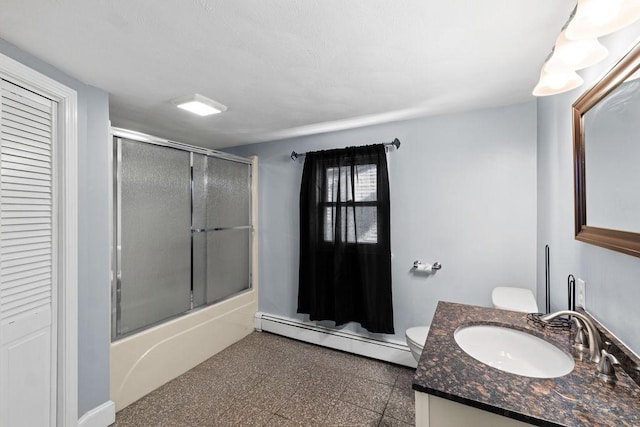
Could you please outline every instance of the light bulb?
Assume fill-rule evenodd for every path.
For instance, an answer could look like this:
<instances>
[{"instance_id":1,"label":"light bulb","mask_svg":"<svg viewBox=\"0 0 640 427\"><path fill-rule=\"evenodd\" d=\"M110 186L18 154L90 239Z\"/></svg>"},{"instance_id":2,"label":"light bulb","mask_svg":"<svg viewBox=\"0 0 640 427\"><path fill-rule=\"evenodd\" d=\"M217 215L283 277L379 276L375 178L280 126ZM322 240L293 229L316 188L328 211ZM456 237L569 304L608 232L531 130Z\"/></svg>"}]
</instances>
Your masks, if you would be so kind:
<instances>
[{"instance_id":1,"label":"light bulb","mask_svg":"<svg viewBox=\"0 0 640 427\"><path fill-rule=\"evenodd\" d=\"M562 72L558 73L550 73L547 78L547 83L549 87L556 90L562 88L570 80L571 76L568 72Z\"/></svg>"},{"instance_id":2,"label":"light bulb","mask_svg":"<svg viewBox=\"0 0 640 427\"><path fill-rule=\"evenodd\" d=\"M589 0L585 3L583 11L590 22L596 25L602 25L612 21L620 12L621 4L621 0Z\"/></svg>"},{"instance_id":3,"label":"light bulb","mask_svg":"<svg viewBox=\"0 0 640 427\"><path fill-rule=\"evenodd\" d=\"M587 39L599 37L619 30L631 24L640 18L640 0L578 0L575 16L570 21L565 31L567 39L574 40Z\"/></svg>"},{"instance_id":4,"label":"light bulb","mask_svg":"<svg viewBox=\"0 0 640 427\"><path fill-rule=\"evenodd\" d=\"M534 96L545 96L557 94L571 90L579 86L583 83L583 79L578 74L571 70L556 72L547 72L544 67L542 68L540 79L538 83L532 92Z\"/></svg>"},{"instance_id":5,"label":"light bulb","mask_svg":"<svg viewBox=\"0 0 640 427\"><path fill-rule=\"evenodd\" d=\"M545 70L549 72L569 70L579 70L598 63L608 55L607 49L599 43L597 39L573 40L567 39L563 30L557 38L553 54L544 66Z\"/></svg>"}]
</instances>

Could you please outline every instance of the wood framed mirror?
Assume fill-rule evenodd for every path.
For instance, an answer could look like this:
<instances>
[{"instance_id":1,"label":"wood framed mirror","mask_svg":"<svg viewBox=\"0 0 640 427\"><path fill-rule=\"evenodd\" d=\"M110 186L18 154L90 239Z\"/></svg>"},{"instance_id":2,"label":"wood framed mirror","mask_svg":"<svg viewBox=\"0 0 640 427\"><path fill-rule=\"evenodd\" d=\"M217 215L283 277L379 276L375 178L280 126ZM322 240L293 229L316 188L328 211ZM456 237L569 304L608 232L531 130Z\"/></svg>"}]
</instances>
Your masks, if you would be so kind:
<instances>
[{"instance_id":1,"label":"wood framed mirror","mask_svg":"<svg viewBox=\"0 0 640 427\"><path fill-rule=\"evenodd\" d=\"M577 240L640 257L640 43L638 43L597 83L572 105L574 157L575 236Z\"/></svg>"}]
</instances>

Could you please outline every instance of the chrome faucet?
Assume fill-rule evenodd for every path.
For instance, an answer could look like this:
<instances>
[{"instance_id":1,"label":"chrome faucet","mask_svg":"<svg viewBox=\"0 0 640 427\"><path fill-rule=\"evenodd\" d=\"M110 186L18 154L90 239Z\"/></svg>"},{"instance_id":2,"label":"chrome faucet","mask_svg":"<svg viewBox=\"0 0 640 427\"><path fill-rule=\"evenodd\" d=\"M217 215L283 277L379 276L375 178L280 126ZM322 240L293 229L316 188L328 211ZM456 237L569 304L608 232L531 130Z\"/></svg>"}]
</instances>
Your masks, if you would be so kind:
<instances>
[{"instance_id":1,"label":"chrome faucet","mask_svg":"<svg viewBox=\"0 0 640 427\"><path fill-rule=\"evenodd\" d=\"M558 317L565 315L571 316L581 322L587 330L588 335L589 351L591 361L595 363L599 363L601 359L601 353L602 347L599 332L593 323L589 318L578 312L570 310L563 310L555 313L548 314L539 318L543 321L548 322Z\"/></svg>"},{"instance_id":2,"label":"chrome faucet","mask_svg":"<svg viewBox=\"0 0 640 427\"><path fill-rule=\"evenodd\" d=\"M597 365L596 372L596 376L603 380L605 383L614 384L616 383L617 379L614 366L621 365L617 358L610 353L609 352L611 346L611 342L605 342L606 349L602 349L601 354L602 356L600 361Z\"/></svg>"}]
</instances>

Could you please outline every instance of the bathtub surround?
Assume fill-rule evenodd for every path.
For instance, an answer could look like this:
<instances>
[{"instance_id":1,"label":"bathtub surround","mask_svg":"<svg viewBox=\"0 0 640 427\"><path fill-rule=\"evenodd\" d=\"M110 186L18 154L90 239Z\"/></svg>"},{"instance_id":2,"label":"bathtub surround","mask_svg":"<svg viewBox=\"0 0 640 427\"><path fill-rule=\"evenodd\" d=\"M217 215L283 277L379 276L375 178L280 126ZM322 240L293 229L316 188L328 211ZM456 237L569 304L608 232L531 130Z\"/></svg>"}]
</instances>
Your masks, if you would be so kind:
<instances>
[{"instance_id":1,"label":"bathtub surround","mask_svg":"<svg viewBox=\"0 0 640 427\"><path fill-rule=\"evenodd\" d=\"M385 146L378 144L366 146L306 153L300 192L300 250L297 312L309 314L310 320L331 320L338 326L355 321L370 332L394 334L393 319L389 214L389 184Z\"/></svg>"},{"instance_id":2,"label":"bathtub surround","mask_svg":"<svg viewBox=\"0 0 640 427\"><path fill-rule=\"evenodd\" d=\"M183 315L112 343L110 360L111 396L118 411L226 348L252 332L254 325L253 317L257 310L257 304L259 283L258 256L258 229L255 225L258 217L258 204L256 199L258 190L257 170L258 158L251 157L251 189L247 196L250 197L250 211L231 220L245 221L245 214L250 214L249 223L254 224L253 229L248 230L252 235L250 249L251 288L234 294L226 299L191 311ZM194 212L204 213L202 207L195 203ZM215 215L216 220L229 220L228 216ZM211 197L220 197L224 192L211 192ZM203 181L195 179L196 191L203 191L197 183ZM227 254L233 254L228 243L225 247ZM229 279L225 284L238 284L236 280ZM204 215L196 215L199 221L206 221ZM224 206L229 208L230 202L228 198ZM200 226L210 225L205 222L199 222ZM209 160L220 160L208 156ZM213 210L213 205L209 210L209 215ZM231 267L237 264L227 263Z\"/></svg>"},{"instance_id":3,"label":"bathtub surround","mask_svg":"<svg viewBox=\"0 0 640 427\"><path fill-rule=\"evenodd\" d=\"M111 346L111 364L110 369L111 397L118 411L151 392L251 333L253 329L253 321L252 316L257 306L257 290L254 289L219 303L201 309L115 342Z\"/></svg>"},{"instance_id":4,"label":"bathtub surround","mask_svg":"<svg viewBox=\"0 0 640 427\"><path fill-rule=\"evenodd\" d=\"M296 313L298 269L299 221L297 208L303 161L291 161L290 151L312 151L345 146L345 141L354 146L392 140L397 137L402 143L401 149L388 156L391 209L391 234L393 301L395 335L372 334L352 323L339 330L376 339L391 340L406 346L404 332L411 326L429 324L438 300L450 300L489 306L492 289L497 286L515 286L535 290L536 166L536 106L532 102L511 106L400 122L233 148L226 151L243 156L257 154L260 158L259 174L261 185L259 196L261 237L260 248L261 290L259 298L259 311L300 321L308 321L308 317ZM436 260L447 266L434 275L414 275L411 270L415 259ZM333 327L332 322L320 322L320 326Z\"/></svg>"},{"instance_id":5,"label":"bathtub surround","mask_svg":"<svg viewBox=\"0 0 640 427\"><path fill-rule=\"evenodd\" d=\"M219 302L251 288L251 246L253 237L252 194L254 190L251 160L166 140L149 135L130 136L131 131L113 128L114 162L114 237L117 249L112 255L117 279L112 284L112 340L117 340L204 306Z\"/></svg>"}]
</instances>

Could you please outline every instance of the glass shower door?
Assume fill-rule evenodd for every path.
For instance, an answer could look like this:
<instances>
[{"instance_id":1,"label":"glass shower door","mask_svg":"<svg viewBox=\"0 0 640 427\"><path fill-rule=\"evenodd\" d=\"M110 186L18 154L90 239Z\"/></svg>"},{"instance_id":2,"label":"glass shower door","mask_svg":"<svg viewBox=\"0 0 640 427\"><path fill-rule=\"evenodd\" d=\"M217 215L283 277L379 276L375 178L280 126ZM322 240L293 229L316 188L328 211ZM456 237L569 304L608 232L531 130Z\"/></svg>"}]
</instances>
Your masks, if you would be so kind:
<instances>
[{"instance_id":1,"label":"glass shower door","mask_svg":"<svg viewBox=\"0 0 640 427\"><path fill-rule=\"evenodd\" d=\"M193 171L193 246L194 268L194 306L220 301L251 287L251 273L250 268L251 252L251 168L249 163L221 158L194 154Z\"/></svg>"},{"instance_id":2,"label":"glass shower door","mask_svg":"<svg viewBox=\"0 0 640 427\"><path fill-rule=\"evenodd\" d=\"M190 223L191 219L190 176L190 153L181 150L123 139L117 139L117 172L119 181L117 187L117 267L118 281L116 293L117 306L115 336L120 336L145 327L189 310L191 303L191 258Z\"/></svg>"}]
</instances>

